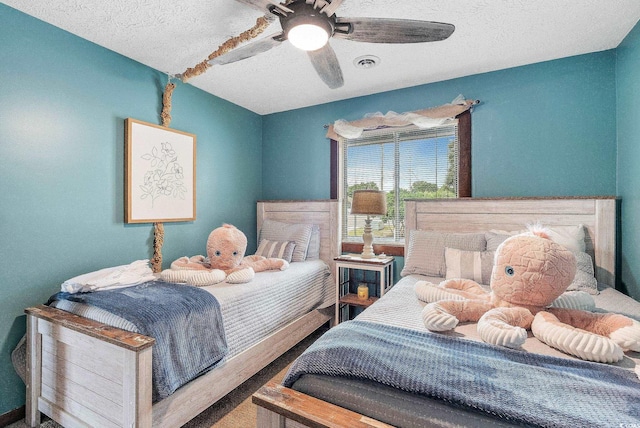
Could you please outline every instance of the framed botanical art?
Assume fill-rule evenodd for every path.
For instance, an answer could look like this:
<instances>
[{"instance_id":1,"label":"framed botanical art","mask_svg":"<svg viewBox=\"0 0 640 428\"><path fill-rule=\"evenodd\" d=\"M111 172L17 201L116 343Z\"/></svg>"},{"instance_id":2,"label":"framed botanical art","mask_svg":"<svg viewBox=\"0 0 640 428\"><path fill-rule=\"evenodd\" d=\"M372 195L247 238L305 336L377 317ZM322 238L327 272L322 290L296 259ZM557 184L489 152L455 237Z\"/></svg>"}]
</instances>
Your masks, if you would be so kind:
<instances>
[{"instance_id":1,"label":"framed botanical art","mask_svg":"<svg viewBox=\"0 0 640 428\"><path fill-rule=\"evenodd\" d=\"M125 121L125 223L136 223L195 221L196 215L196 135L133 119L128 117Z\"/></svg>"}]
</instances>

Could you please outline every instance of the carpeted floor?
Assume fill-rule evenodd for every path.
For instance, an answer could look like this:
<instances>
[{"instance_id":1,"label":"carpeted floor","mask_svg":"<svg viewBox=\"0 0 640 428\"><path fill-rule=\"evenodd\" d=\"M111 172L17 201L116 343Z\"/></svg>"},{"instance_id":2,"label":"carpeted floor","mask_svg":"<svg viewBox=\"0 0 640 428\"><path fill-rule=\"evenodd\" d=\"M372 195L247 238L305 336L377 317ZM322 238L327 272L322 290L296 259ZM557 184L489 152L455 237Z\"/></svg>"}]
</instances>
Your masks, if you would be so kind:
<instances>
[{"instance_id":1,"label":"carpeted floor","mask_svg":"<svg viewBox=\"0 0 640 428\"><path fill-rule=\"evenodd\" d=\"M183 426L185 428L251 428L256 427L256 407L251 401L251 395L263 385L272 379L278 383L282 380L290 364L310 345L326 331L328 327L323 326L291 349L219 401ZM48 419L40 425L44 428L60 428L62 426ZM23 421L8 425L8 428L28 428Z\"/></svg>"}]
</instances>

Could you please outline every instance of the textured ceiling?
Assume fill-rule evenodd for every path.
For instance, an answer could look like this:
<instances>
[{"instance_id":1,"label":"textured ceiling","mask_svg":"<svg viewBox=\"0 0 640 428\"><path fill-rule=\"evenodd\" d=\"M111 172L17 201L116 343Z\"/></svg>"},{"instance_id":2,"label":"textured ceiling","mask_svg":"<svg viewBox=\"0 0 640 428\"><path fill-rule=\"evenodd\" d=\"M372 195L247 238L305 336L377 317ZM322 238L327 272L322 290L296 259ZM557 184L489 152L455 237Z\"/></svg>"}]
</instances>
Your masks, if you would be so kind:
<instances>
[{"instance_id":1,"label":"textured ceiling","mask_svg":"<svg viewBox=\"0 0 640 428\"><path fill-rule=\"evenodd\" d=\"M457 30L445 41L408 45L382 45L335 39L330 40L342 67L345 83L340 89L328 89L316 74L306 55L286 42L267 52L236 63L211 67L206 73L188 81L194 86L260 114L266 114L511 67L614 48L620 43L640 18L640 0L375 0L345 0L335 13L339 17L382 17L426 20L453 23ZM262 14L259 10L236 0L2 0L5 4L163 72L178 74L200 62L225 41L251 27ZM374 69L356 69L352 60L363 55L376 55L382 62ZM259 38L279 32L280 26L276 19Z\"/></svg>"}]
</instances>

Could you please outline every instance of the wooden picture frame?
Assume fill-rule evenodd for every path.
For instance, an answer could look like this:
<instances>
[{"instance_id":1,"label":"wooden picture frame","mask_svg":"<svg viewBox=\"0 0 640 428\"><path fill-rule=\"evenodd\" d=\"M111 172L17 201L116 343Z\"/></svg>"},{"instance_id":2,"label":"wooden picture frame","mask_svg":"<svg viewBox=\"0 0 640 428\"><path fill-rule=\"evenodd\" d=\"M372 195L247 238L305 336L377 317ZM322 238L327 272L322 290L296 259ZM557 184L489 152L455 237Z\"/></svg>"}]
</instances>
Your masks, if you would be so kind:
<instances>
[{"instance_id":1,"label":"wooden picture frame","mask_svg":"<svg viewBox=\"0 0 640 428\"><path fill-rule=\"evenodd\" d=\"M177 222L186 221L195 221L196 215L196 135L133 119L128 117L125 121L125 223Z\"/></svg>"}]
</instances>

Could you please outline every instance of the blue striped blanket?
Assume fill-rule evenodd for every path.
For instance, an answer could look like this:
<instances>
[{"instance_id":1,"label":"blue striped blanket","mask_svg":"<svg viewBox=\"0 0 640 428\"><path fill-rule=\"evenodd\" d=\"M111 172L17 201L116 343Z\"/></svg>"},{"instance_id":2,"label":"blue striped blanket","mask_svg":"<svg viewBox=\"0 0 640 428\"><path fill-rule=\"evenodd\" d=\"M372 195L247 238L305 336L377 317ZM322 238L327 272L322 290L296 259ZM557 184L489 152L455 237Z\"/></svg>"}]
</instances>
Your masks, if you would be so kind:
<instances>
[{"instance_id":1,"label":"blue striped blanket","mask_svg":"<svg viewBox=\"0 0 640 428\"><path fill-rule=\"evenodd\" d=\"M194 287L157 281L152 281L130 287L106 291L72 294L60 292L51 297L48 304L55 300L67 300L91 305L103 309L129 321L137 327L140 333L154 338L156 342L152 350L153 398L154 402L167 397L184 384L212 368L228 352L219 303L216 298L204 290Z\"/></svg>"},{"instance_id":2,"label":"blue striped blanket","mask_svg":"<svg viewBox=\"0 0 640 428\"><path fill-rule=\"evenodd\" d=\"M305 374L315 374L346 377L377 382L412 393L445 401L464 408L490 414L505 421L536 426L571 427L640 426L640 382L633 372L604 364L540 355L432 333L411 330L363 321L354 320L343 323L327 332L296 360L285 377L283 385L291 387L299 377Z\"/></svg>"}]
</instances>

